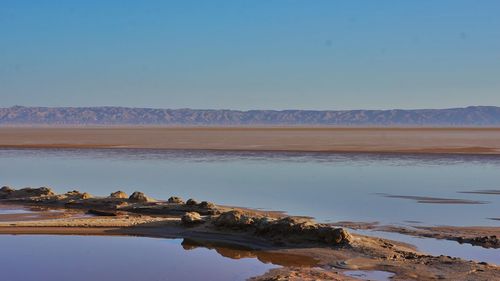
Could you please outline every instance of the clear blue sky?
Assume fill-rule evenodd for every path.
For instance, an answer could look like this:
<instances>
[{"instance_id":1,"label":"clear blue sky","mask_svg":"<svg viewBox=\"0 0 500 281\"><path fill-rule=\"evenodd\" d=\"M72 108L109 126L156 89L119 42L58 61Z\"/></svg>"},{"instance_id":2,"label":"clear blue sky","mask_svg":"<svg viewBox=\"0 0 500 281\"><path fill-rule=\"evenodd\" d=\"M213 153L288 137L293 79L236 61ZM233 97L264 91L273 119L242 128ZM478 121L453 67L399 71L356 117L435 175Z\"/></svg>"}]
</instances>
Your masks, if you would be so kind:
<instances>
[{"instance_id":1,"label":"clear blue sky","mask_svg":"<svg viewBox=\"0 0 500 281\"><path fill-rule=\"evenodd\" d=\"M269 109L435 108L471 105L500 105L500 1L496 0L398 0L386 1L292 0L136 1L40 1L2 0L0 4L0 106L23 105L70 106L110 105L177 108L185 107L196 108Z\"/></svg>"}]
</instances>

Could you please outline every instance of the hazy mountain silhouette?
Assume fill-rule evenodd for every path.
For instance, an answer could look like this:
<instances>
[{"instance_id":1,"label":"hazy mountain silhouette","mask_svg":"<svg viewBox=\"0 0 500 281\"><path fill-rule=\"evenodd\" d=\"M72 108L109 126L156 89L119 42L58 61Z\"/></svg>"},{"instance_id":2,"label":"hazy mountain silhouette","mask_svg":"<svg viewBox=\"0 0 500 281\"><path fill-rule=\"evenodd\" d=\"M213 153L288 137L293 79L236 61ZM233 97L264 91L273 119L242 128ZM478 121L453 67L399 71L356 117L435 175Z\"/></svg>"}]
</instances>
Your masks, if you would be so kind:
<instances>
[{"instance_id":1,"label":"hazy mountain silhouette","mask_svg":"<svg viewBox=\"0 0 500 281\"><path fill-rule=\"evenodd\" d=\"M222 125L320 125L343 126L500 126L500 107L488 106L472 106L464 108L404 110L342 110L338 111L292 110L251 110L247 111L229 110L170 109L111 107L31 107L16 106L7 108L0 108L0 124L5 125Z\"/></svg>"}]
</instances>

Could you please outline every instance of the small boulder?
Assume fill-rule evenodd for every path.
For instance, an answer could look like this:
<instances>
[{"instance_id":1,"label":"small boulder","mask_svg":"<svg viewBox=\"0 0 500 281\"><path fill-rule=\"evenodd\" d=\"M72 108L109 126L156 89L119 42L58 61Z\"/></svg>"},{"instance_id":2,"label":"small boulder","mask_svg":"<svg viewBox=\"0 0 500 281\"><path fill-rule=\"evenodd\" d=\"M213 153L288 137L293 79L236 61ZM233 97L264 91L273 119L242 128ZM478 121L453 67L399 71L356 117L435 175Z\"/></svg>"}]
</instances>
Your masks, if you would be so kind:
<instances>
[{"instance_id":1,"label":"small boulder","mask_svg":"<svg viewBox=\"0 0 500 281\"><path fill-rule=\"evenodd\" d=\"M135 202L152 202L153 200L147 196L142 192L139 192L137 191L133 193L132 194L129 198L130 201Z\"/></svg>"},{"instance_id":2,"label":"small boulder","mask_svg":"<svg viewBox=\"0 0 500 281\"><path fill-rule=\"evenodd\" d=\"M192 199L188 199L186 202L186 206L187 205L191 206L198 205L198 202L194 199L190 198Z\"/></svg>"},{"instance_id":3,"label":"small boulder","mask_svg":"<svg viewBox=\"0 0 500 281\"><path fill-rule=\"evenodd\" d=\"M322 229L321 234L322 237L327 244L332 244L336 245L343 244L348 244L352 242L352 237L345 229L341 228L334 228L329 227Z\"/></svg>"},{"instance_id":4,"label":"small boulder","mask_svg":"<svg viewBox=\"0 0 500 281\"><path fill-rule=\"evenodd\" d=\"M8 186L2 186L4 187L0 188L0 199L5 199L7 198L16 191Z\"/></svg>"},{"instance_id":5,"label":"small boulder","mask_svg":"<svg viewBox=\"0 0 500 281\"><path fill-rule=\"evenodd\" d=\"M239 210L233 210L231 211L225 212L215 219L214 223L215 225L220 227L245 228L251 226L254 222L254 218L246 215L246 214Z\"/></svg>"},{"instance_id":6,"label":"small boulder","mask_svg":"<svg viewBox=\"0 0 500 281\"><path fill-rule=\"evenodd\" d=\"M203 201L197 205L201 208L208 209L212 209L216 207L216 205L214 203L205 201Z\"/></svg>"},{"instance_id":7,"label":"small boulder","mask_svg":"<svg viewBox=\"0 0 500 281\"><path fill-rule=\"evenodd\" d=\"M125 192L121 191L115 191L117 192L112 192L109 197L110 198L120 199L124 199L128 198L128 196Z\"/></svg>"},{"instance_id":8,"label":"small boulder","mask_svg":"<svg viewBox=\"0 0 500 281\"><path fill-rule=\"evenodd\" d=\"M183 204L184 204L184 200L183 202L182 198L175 196L173 196L168 199L168 203Z\"/></svg>"},{"instance_id":9,"label":"small boulder","mask_svg":"<svg viewBox=\"0 0 500 281\"><path fill-rule=\"evenodd\" d=\"M182 223L186 225L191 225L198 224L203 222L203 220L200 214L196 212L187 212L182 216L181 221Z\"/></svg>"},{"instance_id":10,"label":"small boulder","mask_svg":"<svg viewBox=\"0 0 500 281\"><path fill-rule=\"evenodd\" d=\"M86 193L79 192L81 191L74 190L72 191L70 191L64 194L67 197L74 200L83 199L89 199L94 197L90 194L85 192Z\"/></svg>"},{"instance_id":11,"label":"small boulder","mask_svg":"<svg viewBox=\"0 0 500 281\"><path fill-rule=\"evenodd\" d=\"M94 197L90 194L86 192L85 192L81 195L81 199L89 199Z\"/></svg>"}]
</instances>

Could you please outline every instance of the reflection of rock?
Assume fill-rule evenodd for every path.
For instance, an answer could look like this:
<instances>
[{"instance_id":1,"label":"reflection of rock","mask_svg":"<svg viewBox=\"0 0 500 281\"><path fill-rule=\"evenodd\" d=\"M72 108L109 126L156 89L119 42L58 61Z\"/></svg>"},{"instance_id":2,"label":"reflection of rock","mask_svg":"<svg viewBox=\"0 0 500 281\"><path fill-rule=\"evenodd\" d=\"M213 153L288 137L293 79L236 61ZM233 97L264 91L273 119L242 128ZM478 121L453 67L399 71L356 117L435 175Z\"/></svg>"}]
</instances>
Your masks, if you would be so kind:
<instances>
[{"instance_id":1,"label":"reflection of rock","mask_svg":"<svg viewBox=\"0 0 500 281\"><path fill-rule=\"evenodd\" d=\"M188 199L186 202L186 206L187 205L191 206L198 205L198 202L194 199L190 198L192 199Z\"/></svg>"},{"instance_id":2,"label":"reflection of rock","mask_svg":"<svg viewBox=\"0 0 500 281\"><path fill-rule=\"evenodd\" d=\"M183 202L182 198L175 196L173 196L168 199L168 203L183 204L184 204L184 200Z\"/></svg>"},{"instance_id":3,"label":"reflection of rock","mask_svg":"<svg viewBox=\"0 0 500 281\"><path fill-rule=\"evenodd\" d=\"M118 191L111 193L109 197L111 198L120 199L124 199L128 198L128 196L125 192L121 191Z\"/></svg>"},{"instance_id":4,"label":"reflection of rock","mask_svg":"<svg viewBox=\"0 0 500 281\"><path fill-rule=\"evenodd\" d=\"M204 222L200 214L196 212L186 212L181 218L181 222L186 225L193 225L197 224L202 223Z\"/></svg>"},{"instance_id":5,"label":"reflection of rock","mask_svg":"<svg viewBox=\"0 0 500 281\"><path fill-rule=\"evenodd\" d=\"M135 202L150 202L154 201L154 200L148 197L142 192L139 192L137 191L133 193L132 194L129 198L130 201Z\"/></svg>"},{"instance_id":6,"label":"reflection of rock","mask_svg":"<svg viewBox=\"0 0 500 281\"><path fill-rule=\"evenodd\" d=\"M351 237L349 233L343 229L315 223L313 220L305 218L289 217L278 219L273 219L261 216L253 216L245 213L239 210L235 210L226 212L215 218L213 222L215 226L220 227L241 230L251 231L257 235L269 237L276 241L283 240L294 242L308 241L325 243L333 245L346 244L351 243Z\"/></svg>"},{"instance_id":7,"label":"reflection of rock","mask_svg":"<svg viewBox=\"0 0 500 281\"><path fill-rule=\"evenodd\" d=\"M279 253L267 251L253 250L245 247L231 246L220 244L215 242L199 241L187 238L183 240L182 245L183 249L188 250L192 250L198 248L203 248L212 249L222 256L233 259L251 258L255 258L264 263L270 263L283 266L315 266L318 264L317 260L312 257L286 253Z\"/></svg>"}]
</instances>

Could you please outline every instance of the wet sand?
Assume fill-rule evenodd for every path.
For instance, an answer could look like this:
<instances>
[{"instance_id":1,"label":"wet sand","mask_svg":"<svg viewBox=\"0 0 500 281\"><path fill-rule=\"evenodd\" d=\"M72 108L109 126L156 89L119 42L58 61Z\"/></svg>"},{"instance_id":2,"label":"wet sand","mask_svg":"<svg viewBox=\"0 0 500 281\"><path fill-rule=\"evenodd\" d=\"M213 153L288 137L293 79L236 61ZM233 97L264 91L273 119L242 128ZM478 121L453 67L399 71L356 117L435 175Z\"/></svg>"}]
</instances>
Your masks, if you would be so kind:
<instances>
[{"instance_id":1,"label":"wet sand","mask_svg":"<svg viewBox=\"0 0 500 281\"><path fill-rule=\"evenodd\" d=\"M478 154L500 154L500 128L342 128L314 127L310 128L290 127L187 127L170 128L166 127L79 127L75 128L59 127L34 128L22 127L2 127L0 131L0 147L5 148L135 148L168 149L229 150L242 151L287 151L324 152L415 153Z\"/></svg>"}]
</instances>

